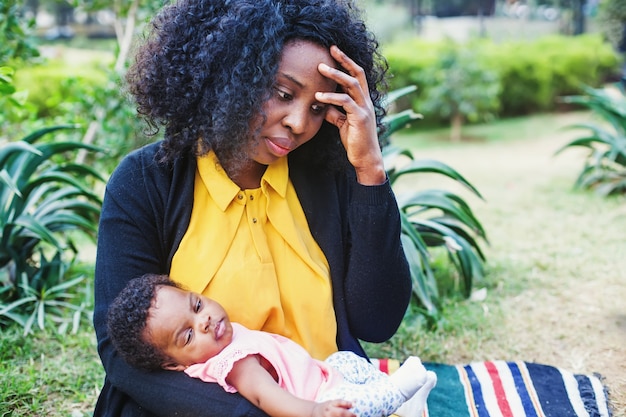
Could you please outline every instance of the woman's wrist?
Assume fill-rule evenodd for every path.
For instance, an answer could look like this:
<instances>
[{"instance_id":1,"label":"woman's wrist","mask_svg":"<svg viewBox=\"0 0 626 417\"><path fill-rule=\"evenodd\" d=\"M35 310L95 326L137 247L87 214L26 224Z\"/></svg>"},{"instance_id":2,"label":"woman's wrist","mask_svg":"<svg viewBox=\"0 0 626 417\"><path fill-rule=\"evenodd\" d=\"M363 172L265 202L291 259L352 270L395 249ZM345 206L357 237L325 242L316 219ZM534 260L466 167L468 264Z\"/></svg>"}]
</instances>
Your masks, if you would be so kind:
<instances>
[{"instance_id":1,"label":"woman's wrist","mask_svg":"<svg viewBox=\"0 0 626 417\"><path fill-rule=\"evenodd\" d=\"M380 163L374 164L368 166L363 168L359 168L355 167L356 174L357 178L357 182L362 185L370 186L381 185L387 180L387 176L382 161Z\"/></svg>"}]
</instances>

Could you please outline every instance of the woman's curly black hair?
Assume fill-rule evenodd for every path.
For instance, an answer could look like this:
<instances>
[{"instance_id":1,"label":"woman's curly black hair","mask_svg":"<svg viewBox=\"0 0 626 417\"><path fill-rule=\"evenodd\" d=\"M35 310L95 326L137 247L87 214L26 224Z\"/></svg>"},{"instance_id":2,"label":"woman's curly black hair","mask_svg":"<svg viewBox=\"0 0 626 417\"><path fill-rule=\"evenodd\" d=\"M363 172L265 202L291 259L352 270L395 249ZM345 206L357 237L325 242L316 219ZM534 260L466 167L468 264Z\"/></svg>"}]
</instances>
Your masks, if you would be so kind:
<instances>
[{"instance_id":1,"label":"woman's curly black hair","mask_svg":"<svg viewBox=\"0 0 626 417\"><path fill-rule=\"evenodd\" d=\"M307 40L328 48L335 44L364 69L380 129L385 110L382 104L383 93L379 89L386 88L387 63L378 50L379 45L375 37L366 27L359 10L351 0L180 0L163 8L153 21L151 31L146 41L139 49L126 77L130 91L137 103L138 111L154 129L165 126L165 138L161 155L162 161L173 161L177 156L190 151L202 154L214 149L223 165L235 169L246 157L246 149L255 144L251 121L262 115L261 109L274 84L283 46L290 40ZM323 162L325 167L337 166L340 160L345 163L345 151L341 145L337 127L325 122L315 138L294 152L304 152L308 155L300 160Z\"/></svg>"},{"instance_id":2,"label":"woman's curly black hair","mask_svg":"<svg viewBox=\"0 0 626 417\"><path fill-rule=\"evenodd\" d=\"M147 274L141 277L130 280L126 287L119 294L109 308L107 320L108 332L112 342L118 352L130 365L146 370L154 370L161 369L162 364L166 363L170 358L146 339L144 332L149 315L149 311L152 306L158 287L163 286L180 287L166 275Z\"/></svg>"}]
</instances>

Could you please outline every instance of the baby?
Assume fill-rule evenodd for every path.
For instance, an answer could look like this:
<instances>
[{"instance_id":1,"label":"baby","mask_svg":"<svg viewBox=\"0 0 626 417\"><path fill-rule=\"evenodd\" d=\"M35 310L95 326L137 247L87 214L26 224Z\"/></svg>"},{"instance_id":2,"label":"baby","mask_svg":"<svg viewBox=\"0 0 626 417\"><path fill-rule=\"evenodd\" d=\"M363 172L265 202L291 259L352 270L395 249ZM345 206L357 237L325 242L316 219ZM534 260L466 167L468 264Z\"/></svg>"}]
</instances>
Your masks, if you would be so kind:
<instances>
[{"instance_id":1,"label":"baby","mask_svg":"<svg viewBox=\"0 0 626 417\"><path fill-rule=\"evenodd\" d=\"M428 396L436 382L436 375L431 371L427 371L418 357L409 357L396 372L389 376L376 368L365 359L351 352L344 351L336 352L323 361L315 360L300 345L280 335L248 329L237 323L231 323L226 312L219 303L202 295L184 290L167 276L148 274L130 281L111 306L108 315L109 334L116 349L129 364L147 370L165 369L185 372L189 375L207 382L219 383L227 392L238 392L269 415L275 417L299 416L304 417L383 417L394 413L402 417L420 417Z\"/></svg>"}]
</instances>

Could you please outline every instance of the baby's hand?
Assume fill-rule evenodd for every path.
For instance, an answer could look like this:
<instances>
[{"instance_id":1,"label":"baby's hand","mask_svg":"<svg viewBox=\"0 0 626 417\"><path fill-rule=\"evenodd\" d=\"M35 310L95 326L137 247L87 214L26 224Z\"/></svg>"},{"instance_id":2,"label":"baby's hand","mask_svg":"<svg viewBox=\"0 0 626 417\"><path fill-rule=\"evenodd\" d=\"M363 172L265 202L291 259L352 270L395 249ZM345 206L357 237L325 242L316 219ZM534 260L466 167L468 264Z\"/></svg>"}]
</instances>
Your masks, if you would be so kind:
<instances>
[{"instance_id":1,"label":"baby's hand","mask_svg":"<svg viewBox=\"0 0 626 417\"><path fill-rule=\"evenodd\" d=\"M349 401L341 400L332 400L321 403L317 403L314 407L312 417L357 417L354 413L349 410L353 406Z\"/></svg>"}]
</instances>

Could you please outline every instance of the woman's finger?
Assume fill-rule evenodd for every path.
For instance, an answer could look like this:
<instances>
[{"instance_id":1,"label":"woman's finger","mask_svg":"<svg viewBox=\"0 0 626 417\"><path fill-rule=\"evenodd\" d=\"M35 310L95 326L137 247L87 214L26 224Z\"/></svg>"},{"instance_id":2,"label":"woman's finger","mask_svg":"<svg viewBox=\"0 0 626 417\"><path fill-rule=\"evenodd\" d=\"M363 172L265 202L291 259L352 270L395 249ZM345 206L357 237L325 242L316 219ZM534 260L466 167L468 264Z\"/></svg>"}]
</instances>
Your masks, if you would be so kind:
<instances>
[{"instance_id":1,"label":"woman's finger","mask_svg":"<svg viewBox=\"0 0 626 417\"><path fill-rule=\"evenodd\" d=\"M350 76L357 80L359 85L363 91L369 91L366 75L364 70L353 60L346 54L337 47L338 46L333 45L330 49L331 56L337 61L339 65L347 71Z\"/></svg>"},{"instance_id":2,"label":"woman's finger","mask_svg":"<svg viewBox=\"0 0 626 417\"><path fill-rule=\"evenodd\" d=\"M347 72L344 72L336 68L331 67L325 64L320 64L318 67L319 72L324 76L336 82L342 92L348 95L360 106L369 106L370 105L368 84L363 69L357 65L343 53L341 53L345 58L345 62L352 63L344 68Z\"/></svg>"}]
</instances>

